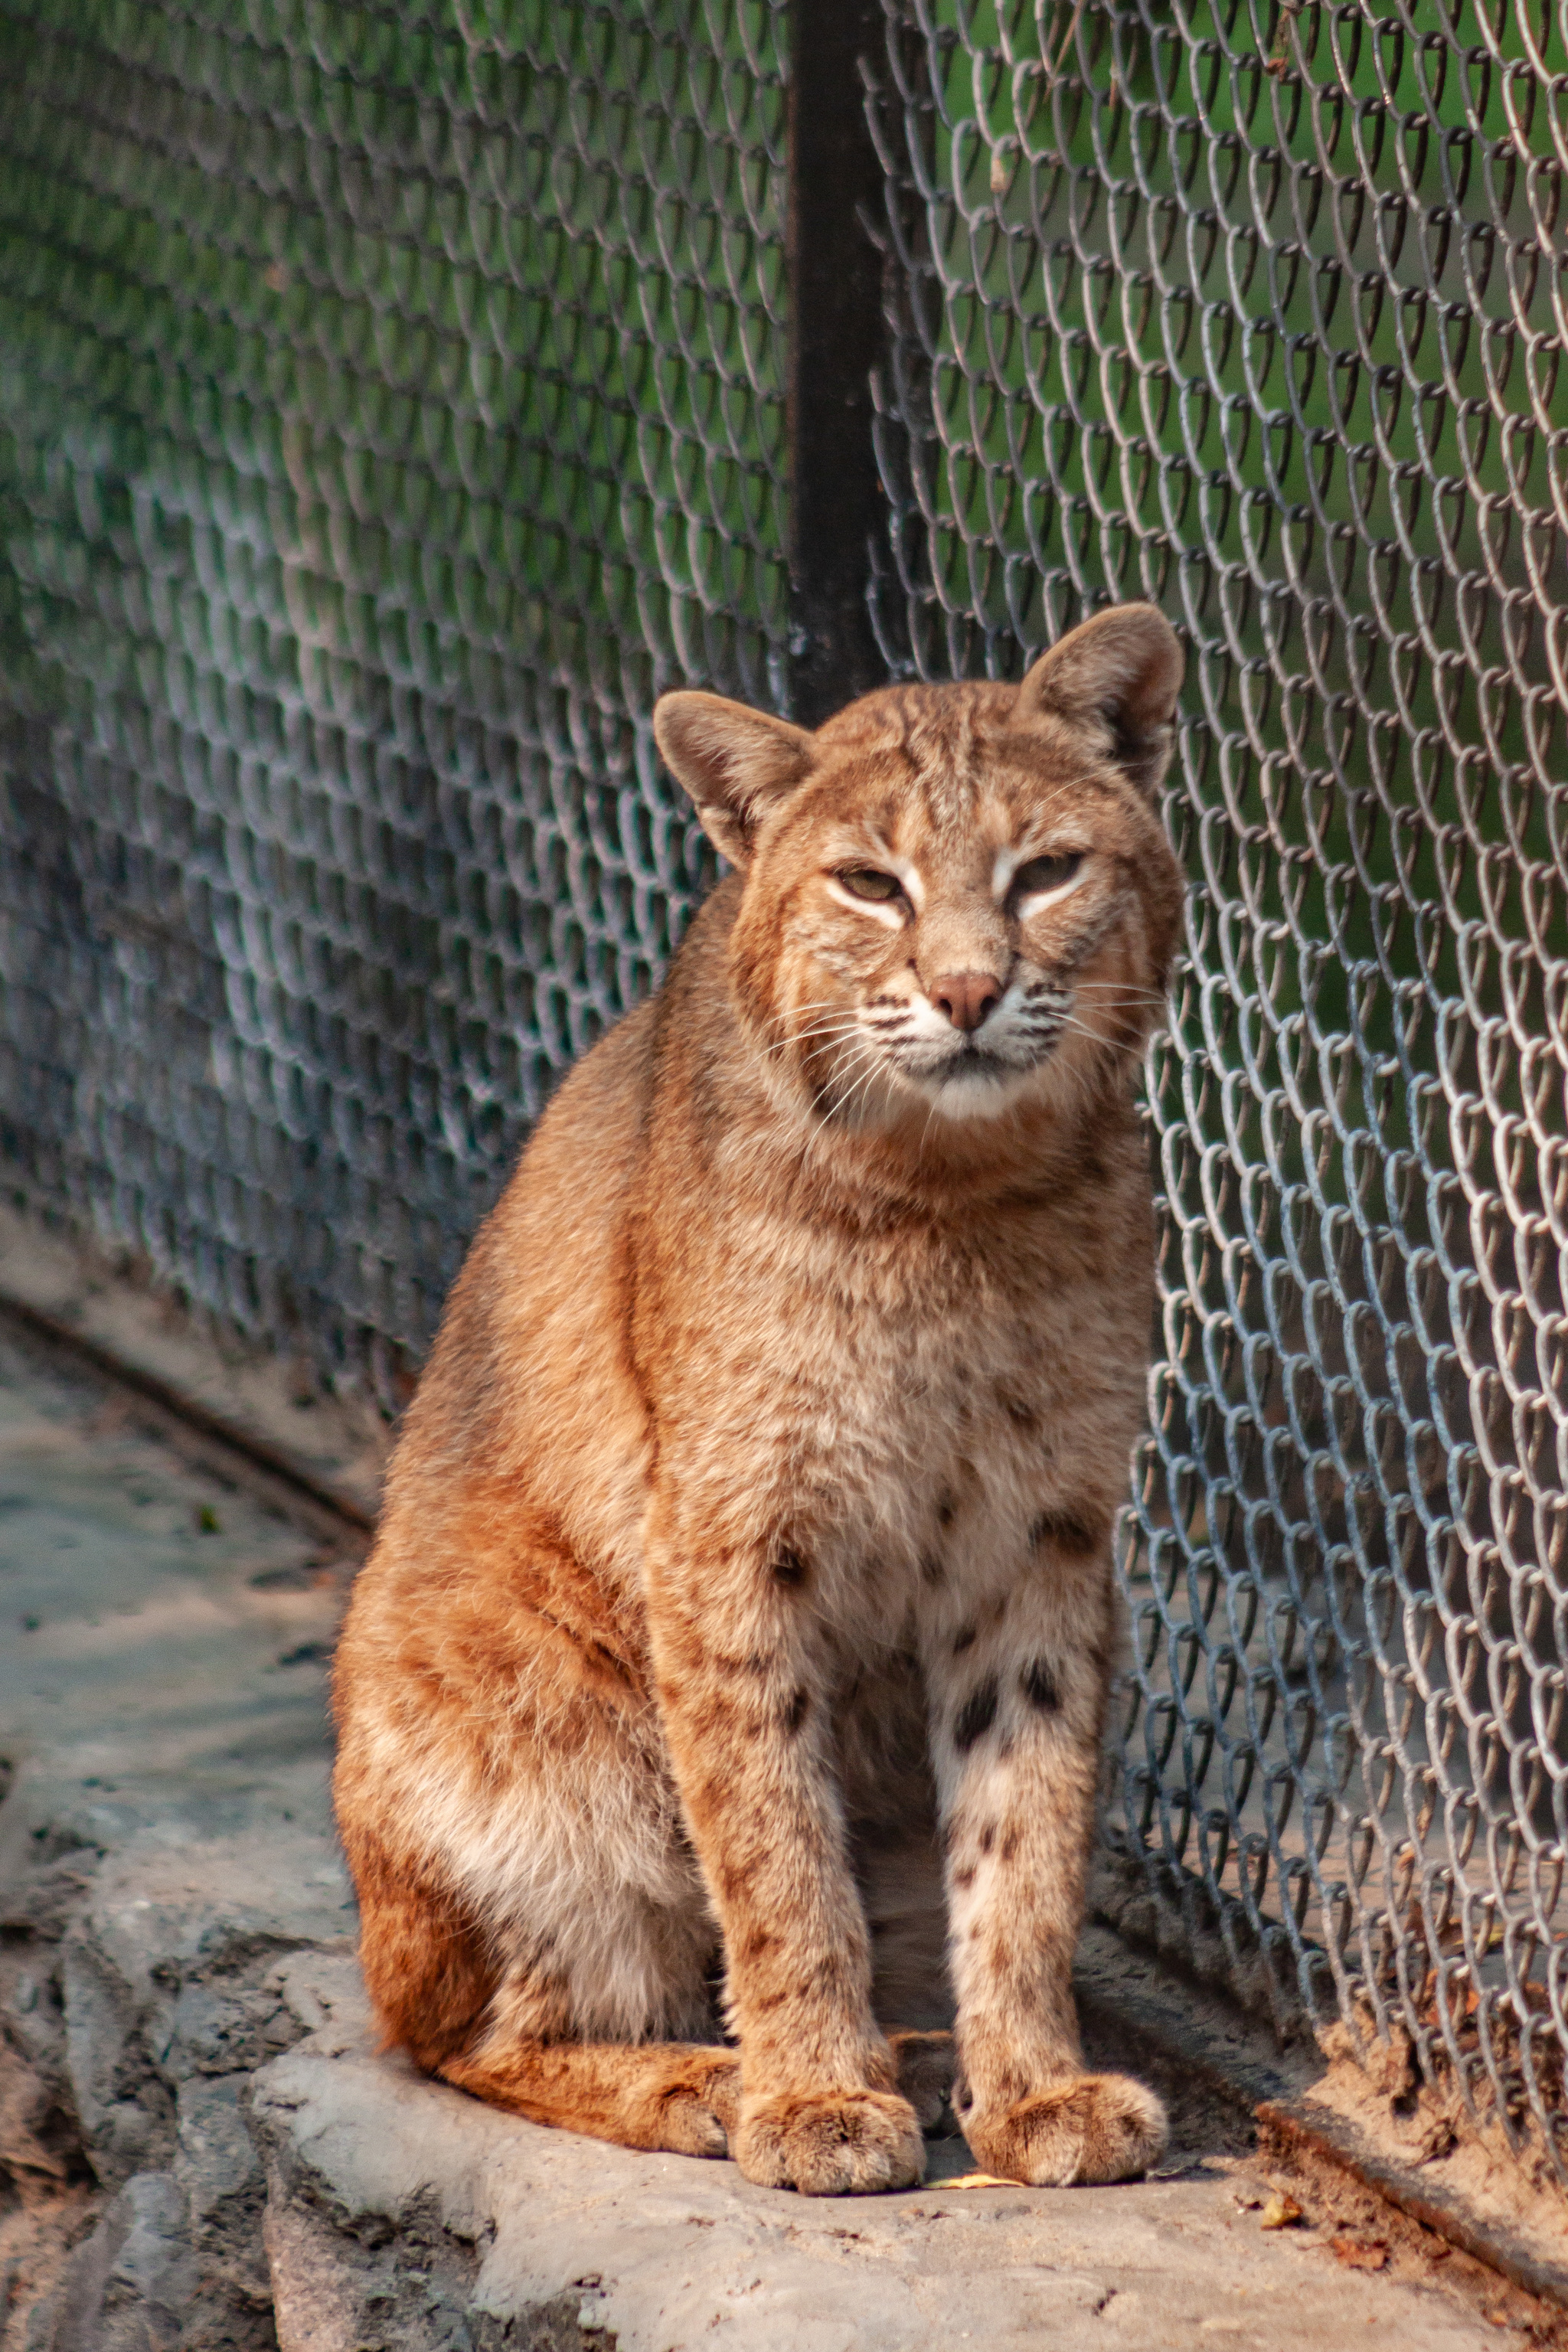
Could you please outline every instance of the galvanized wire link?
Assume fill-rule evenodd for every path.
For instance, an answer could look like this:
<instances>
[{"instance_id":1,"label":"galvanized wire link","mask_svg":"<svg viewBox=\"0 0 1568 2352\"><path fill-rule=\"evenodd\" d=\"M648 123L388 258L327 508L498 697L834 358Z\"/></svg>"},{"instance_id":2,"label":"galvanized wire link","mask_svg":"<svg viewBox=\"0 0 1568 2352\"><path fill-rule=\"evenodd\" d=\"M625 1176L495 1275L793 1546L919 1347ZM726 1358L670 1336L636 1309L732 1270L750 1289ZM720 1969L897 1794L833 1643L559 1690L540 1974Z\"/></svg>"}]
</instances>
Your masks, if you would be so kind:
<instances>
[{"instance_id":1,"label":"galvanized wire link","mask_svg":"<svg viewBox=\"0 0 1568 2352\"><path fill-rule=\"evenodd\" d=\"M35 1196L73 1207L229 1317L388 1382L427 1337L465 1242L556 1073L652 982L711 869L688 811L656 771L647 718L657 690L690 677L765 702L784 693L781 6L771 0L668 0L563 6L530 0L407 6L3 0L0 34L0 761L8 803L0 847L0 1088L7 1157Z\"/></svg>"},{"instance_id":2,"label":"galvanized wire link","mask_svg":"<svg viewBox=\"0 0 1568 2352\"><path fill-rule=\"evenodd\" d=\"M1398 2037L1484 2121L1568 2178L1563 2097L1568 1623L1568 789L1563 781L1568 599L1563 236L1568 10L1534 4L1313 5L890 0L876 108L900 296L879 434L893 520L874 604L889 664L908 676L1004 673L1106 597L1155 596L1186 630L1193 660L1168 817L1194 881L1185 970L1148 1076L1163 1199L1163 1346L1121 1559L1136 1653L1115 1743L1112 1801L1126 1910L1252 2000Z\"/></svg>"},{"instance_id":3,"label":"galvanized wire link","mask_svg":"<svg viewBox=\"0 0 1568 2352\"><path fill-rule=\"evenodd\" d=\"M871 109L886 171L890 347L876 389L887 513L870 603L895 675L1008 672L1096 602L1152 594L1185 629L1193 665L1170 820L1194 881L1186 964L1148 1080L1164 1205L1163 1345L1121 1558L1136 1650L1113 1749L1113 1901L1250 2001L1393 2037L1481 2122L1566 2175L1563 1866L1568 1782L1568 839L1563 226L1568 0L889 0ZM683 677L787 709L783 0L447 0L408 9L297 0L0 1L0 1156L33 1199L67 1207L238 1323L398 1393L469 1234L555 1074L656 979L711 868L651 756L653 696Z\"/></svg>"}]
</instances>

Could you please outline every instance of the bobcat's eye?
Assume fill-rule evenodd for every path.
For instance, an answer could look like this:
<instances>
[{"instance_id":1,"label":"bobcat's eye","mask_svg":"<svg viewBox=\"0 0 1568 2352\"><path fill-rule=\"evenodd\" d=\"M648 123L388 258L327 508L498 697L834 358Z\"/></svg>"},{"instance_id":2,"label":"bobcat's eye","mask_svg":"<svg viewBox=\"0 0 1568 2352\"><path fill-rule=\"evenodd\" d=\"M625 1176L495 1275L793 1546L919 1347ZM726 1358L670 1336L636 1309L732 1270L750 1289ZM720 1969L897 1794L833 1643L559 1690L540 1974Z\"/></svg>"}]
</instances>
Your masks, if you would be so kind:
<instances>
[{"instance_id":1,"label":"bobcat's eye","mask_svg":"<svg viewBox=\"0 0 1568 2352\"><path fill-rule=\"evenodd\" d=\"M871 901L890 901L901 897L901 887L896 876L871 867L839 870L835 877L841 886L854 897Z\"/></svg>"},{"instance_id":2,"label":"bobcat's eye","mask_svg":"<svg viewBox=\"0 0 1568 2352\"><path fill-rule=\"evenodd\" d=\"M1017 868L1013 878L1010 895L1016 898L1043 894L1060 887L1075 877L1084 862L1084 854L1075 852L1032 859Z\"/></svg>"}]
</instances>

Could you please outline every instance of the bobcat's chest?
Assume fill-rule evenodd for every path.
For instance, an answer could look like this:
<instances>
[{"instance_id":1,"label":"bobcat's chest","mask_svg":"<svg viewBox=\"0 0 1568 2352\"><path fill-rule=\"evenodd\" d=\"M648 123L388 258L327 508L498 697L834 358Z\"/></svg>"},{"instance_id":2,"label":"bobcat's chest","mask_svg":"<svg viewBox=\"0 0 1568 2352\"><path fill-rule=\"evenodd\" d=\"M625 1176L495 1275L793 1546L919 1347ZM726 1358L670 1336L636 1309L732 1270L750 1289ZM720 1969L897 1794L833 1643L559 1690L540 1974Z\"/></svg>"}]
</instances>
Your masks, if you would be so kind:
<instances>
[{"instance_id":1,"label":"bobcat's chest","mask_svg":"<svg viewBox=\"0 0 1568 2352\"><path fill-rule=\"evenodd\" d=\"M1072 1387L1048 1349L1046 1318L1026 1297L977 1316L962 1298L940 1312L910 1312L868 1329L863 1322L818 1360L820 1412L802 1424L801 1488L813 1497L813 1543L847 1624L893 1638L925 1598L993 1582L1026 1547L1029 1528L1061 1484L1062 1454L1072 1451L1077 1434Z\"/></svg>"}]
</instances>

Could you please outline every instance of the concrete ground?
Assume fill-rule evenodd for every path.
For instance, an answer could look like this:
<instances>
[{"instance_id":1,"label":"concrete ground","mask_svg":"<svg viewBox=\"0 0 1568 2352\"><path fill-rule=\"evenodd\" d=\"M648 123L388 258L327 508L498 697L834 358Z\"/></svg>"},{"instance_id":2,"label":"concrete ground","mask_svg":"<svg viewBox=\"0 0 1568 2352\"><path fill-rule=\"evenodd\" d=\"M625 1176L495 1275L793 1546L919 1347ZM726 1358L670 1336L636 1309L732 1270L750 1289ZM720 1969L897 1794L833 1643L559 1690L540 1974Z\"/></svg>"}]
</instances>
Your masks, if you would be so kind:
<instances>
[{"instance_id":1,"label":"concrete ground","mask_svg":"<svg viewBox=\"0 0 1568 2352\"><path fill-rule=\"evenodd\" d=\"M1553 2322L1484 2269L1354 2189L1264 2175L1248 2148L1244 2119L1173 2077L1174 2146L1160 2177L1133 2186L1053 2192L977 2185L962 2140L933 2140L926 2186L888 2199L809 2200L752 2188L728 2165L637 2156L507 2119L375 2053L353 1955L353 1904L330 1832L323 1676L347 1561L142 1431L121 1402L0 1334L0 2347L13 2352L693 2352L711 2345L809 2352L993 2345L1333 2352L1374 2340L1428 2352L1551 2340Z\"/></svg>"}]
</instances>

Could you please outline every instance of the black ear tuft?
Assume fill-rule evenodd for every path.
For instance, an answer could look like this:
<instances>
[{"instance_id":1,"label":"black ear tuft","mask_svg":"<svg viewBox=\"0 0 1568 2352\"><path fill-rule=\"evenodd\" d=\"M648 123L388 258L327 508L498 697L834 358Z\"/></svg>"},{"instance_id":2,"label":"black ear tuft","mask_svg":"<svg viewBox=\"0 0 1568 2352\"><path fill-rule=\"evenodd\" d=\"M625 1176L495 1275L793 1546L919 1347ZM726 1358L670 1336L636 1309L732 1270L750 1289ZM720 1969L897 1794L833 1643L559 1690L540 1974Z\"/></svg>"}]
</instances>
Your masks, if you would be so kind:
<instances>
[{"instance_id":1,"label":"black ear tuft","mask_svg":"<svg viewBox=\"0 0 1568 2352\"><path fill-rule=\"evenodd\" d=\"M1089 617L1038 658L1019 686L1013 713L1014 725L1027 728L1047 715L1104 730L1107 754L1142 793L1152 798L1164 776L1173 746L1173 726L1185 661L1174 630L1154 605L1140 603L1114 607Z\"/></svg>"}]
</instances>

